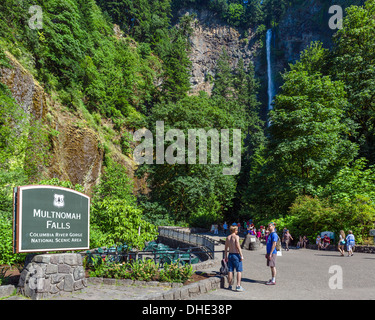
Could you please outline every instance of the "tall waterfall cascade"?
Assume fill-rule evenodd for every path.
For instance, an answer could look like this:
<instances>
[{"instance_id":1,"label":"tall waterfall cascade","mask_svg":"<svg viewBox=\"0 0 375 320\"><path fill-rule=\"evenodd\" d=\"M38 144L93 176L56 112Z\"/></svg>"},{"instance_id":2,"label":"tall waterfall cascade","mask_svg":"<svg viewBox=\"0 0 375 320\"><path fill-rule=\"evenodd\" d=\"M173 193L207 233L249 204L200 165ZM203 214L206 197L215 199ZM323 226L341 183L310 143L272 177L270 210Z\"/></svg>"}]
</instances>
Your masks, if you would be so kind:
<instances>
[{"instance_id":1,"label":"tall waterfall cascade","mask_svg":"<svg viewBox=\"0 0 375 320\"><path fill-rule=\"evenodd\" d=\"M270 29L267 30L266 38L266 42L267 62L267 66L268 86L268 111L272 110L272 103L274 96L274 88L272 76L271 54L271 52L272 29ZM268 120L268 125L270 124Z\"/></svg>"}]
</instances>

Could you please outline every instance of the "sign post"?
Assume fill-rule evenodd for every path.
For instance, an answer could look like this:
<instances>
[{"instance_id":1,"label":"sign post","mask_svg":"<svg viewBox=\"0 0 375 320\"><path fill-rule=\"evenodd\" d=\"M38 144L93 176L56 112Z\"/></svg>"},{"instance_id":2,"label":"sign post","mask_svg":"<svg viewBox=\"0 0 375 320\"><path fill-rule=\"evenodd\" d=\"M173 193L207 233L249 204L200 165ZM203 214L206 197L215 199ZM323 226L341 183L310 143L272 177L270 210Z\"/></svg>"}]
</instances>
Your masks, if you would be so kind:
<instances>
[{"instance_id":1,"label":"sign post","mask_svg":"<svg viewBox=\"0 0 375 320\"><path fill-rule=\"evenodd\" d=\"M89 249L90 198L86 195L71 189L61 187L41 185L34 185L30 186L22 186L14 189L14 193L13 210L14 214L13 223L13 250L15 253L77 250Z\"/></svg>"}]
</instances>

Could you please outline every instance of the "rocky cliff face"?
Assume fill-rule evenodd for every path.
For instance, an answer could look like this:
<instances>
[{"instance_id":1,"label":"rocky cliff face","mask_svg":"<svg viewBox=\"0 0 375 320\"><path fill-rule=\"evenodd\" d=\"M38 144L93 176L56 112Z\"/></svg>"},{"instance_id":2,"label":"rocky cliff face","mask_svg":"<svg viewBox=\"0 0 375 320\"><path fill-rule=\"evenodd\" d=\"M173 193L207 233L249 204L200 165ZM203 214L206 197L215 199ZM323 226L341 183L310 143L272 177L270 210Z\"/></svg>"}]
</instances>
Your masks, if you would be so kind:
<instances>
[{"instance_id":1,"label":"rocky cliff face","mask_svg":"<svg viewBox=\"0 0 375 320\"><path fill-rule=\"evenodd\" d=\"M61 180L69 180L74 184L80 184L84 186L86 192L90 194L100 175L103 156L103 151L99 147L99 137L92 129L81 127L77 125L81 119L67 111L47 94L41 86L25 68L11 55L7 53L12 68L4 68L0 70L0 81L7 85L16 101L28 114L33 115L36 119L41 121L56 132L51 138L51 148L50 152L52 156L49 165L43 169L43 176L46 178L58 178Z\"/></svg>"},{"instance_id":2,"label":"rocky cliff face","mask_svg":"<svg viewBox=\"0 0 375 320\"><path fill-rule=\"evenodd\" d=\"M56 177L62 180L68 180L75 184L81 184L87 193L91 194L93 187L98 183L101 172L103 157L103 150L100 146L100 140L98 134L92 129L88 127L80 125L82 120L68 112L63 110L60 106L56 105L53 111L51 111L52 117L49 121L50 125L58 133L52 137L52 159L50 165L46 170L48 177Z\"/></svg>"},{"instance_id":3,"label":"rocky cliff face","mask_svg":"<svg viewBox=\"0 0 375 320\"><path fill-rule=\"evenodd\" d=\"M280 22L276 32L277 36L277 49L283 52L283 56L280 55L281 60L289 63L298 60L301 52L308 47L311 41L321 41L329 45L333 31L329 27L328 22L328 9L325 4L324 4L319 1L310 1L309 6L294 7L288 9L286 13Z\"/></svg>"},{"instance_id":4,"label":"rocky cliff face","mask_svg":"<svg viewBox=\"0 0 375 320\"><path fill-rule=\"evenodd\" d=\"M306 0L300 4L290 7L282 17L274 32L276 36L273 42L274 69L276 77L280 85L280 78L278 74L288 68L288 63L293 63L299 59L300 53L306 49L312 41L321 41L324 47L329 48L333 45L332 37L336 31L329 28L329 20L334 15L329 13L329 8L334 5L340 5L343 11L345 17L345 9L352 5L363 5L365 0Z\"/></svg>"},{"instance_id":5,"label":"rocky cliff face","mask_svg":"<svg viewBox=\"0 0 375 320\"><path fill-rule=\"evenodd\" d=\"M41 120L45 118L47 111L47 97L43 89L40 85L26 69L11 55L7 53L11 67L13 68L0 68L0 82L4 83L11 91L14 98L24 111L33 115L36 119Z\"/></svg>"},{"instance_id":6,"label":"rocky cliff face","mask_svg":"<svg viewBox=\"0 0 375 320\"><path fill-rule=\"evenodd\" d=\"M312 41L321 41L325 47L329 48L332 44L332 36L336 30L331 30L328 23L331 16L329 13L329 7L334 4L338 4L337 2L329 1L312 0L314 1L305 1L304 3L289 8L281 19L277 27L273 30L275 37L273 43L273 66L276 82L276 89L281 83L281 78L279 74L289 69L289 64L293 63L299 59L300 53L308 47Z\"/></svg>"},{"instance_id":7,"label":"rocky cliff face","mask_svg":"<svg viewBox=\"0 0 375 320\"><path fill-rule=\"evenodd\" d=\"M190 38L191 48L190 58L192 62L191 84L192 86L191 94L196 94L201 90L210 94L213 86L213 79L215 75L216 64L224 49L229 56L231 65L234 67L238 64L239 59L242 58L246 67L254 60L254 56L261 47L255 36L254 30L246 30L246 38L239 31L234 28L229 26L217 18L215 14L207 10L198 11L193 9L186 9L179 12L179 15L192 14L196 15L193 25L193 33Z\"/></svg>"},{"instance_id":8,"label":"rocky cliff face","mask_svg":"<svg viewBox=\"0 0 375 320\"><path fill-rule=\"evenodd\" d=\"M50 152L51 158L48 165L42 169L43 175L46 179L53 178L58 178L61 180L68 180L75 184L80 184L84 187L87 194L91 195L94 187L99 181L102 169L104 152L101 146L103 142L98 132L91 128L80 114L64 107L46 93L42 87L24 67L11 55L7 53L10 62L11 68L4 68L0 69L0 81L7 85L16 101L28 114L32 115L50 128L54 132L50 137L51 143ZM114 156L118 162L123 164L127 168L130 178L134 180L134 188L136 192L145 190L145 179L139 180L134 177L134 172L137 167L134 161L130 158L122 154L121 151L112 146Z\"/></svg>"}]
</instances>

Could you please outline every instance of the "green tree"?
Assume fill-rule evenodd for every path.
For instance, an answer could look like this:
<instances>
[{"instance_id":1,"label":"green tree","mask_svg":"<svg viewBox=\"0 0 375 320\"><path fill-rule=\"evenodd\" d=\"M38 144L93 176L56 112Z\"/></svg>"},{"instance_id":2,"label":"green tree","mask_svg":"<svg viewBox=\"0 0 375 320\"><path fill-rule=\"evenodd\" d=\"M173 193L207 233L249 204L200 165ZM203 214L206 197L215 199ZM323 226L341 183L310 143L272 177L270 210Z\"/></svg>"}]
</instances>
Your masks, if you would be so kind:
<instances>
[{"instance_id":1,"label":"green tree","mask_svg":"<svg viewBox=\"0 0 375 320\"><path fill-rule=\"evenodd\" d=\"M197 96L188 96L176 102L163 103L154 108L149 126L154 127L156 121L163 120L165 126L164 131L174 128L182 130L187 138L189 129L202 128L207 132L211 129L217 129L219 133L221 129L240 129L242 133L242 141L248 139L248 153L261 140L262 132L262 124L258 115L259 103L256 98L258 84L254 79L254 70L251 64L246 72L242 59L235 68L230 67L228 56L224 53L218 63L212 97L202 92ZM236 200L239 177L223 175L224 164L211 164L212 144L208 138L207 164L199 164L199 156L195 164L175 164L153 165L147 167L150 186L152 190L147 208L153 215L158 214L161 220L168 216L178 222L191 223L195 225L208 225L219 220L233 210L233 205ZM187 146L184 159L188 159ZM241 179L244 184L245 179Z\"/></svg>"},{"instance_id":2,"label":"green tree","mask_svg":"<svg viewBox=\"0 0 375 320\"><path fill-rule=\"evenodd\" d=\"M297 197L291 206L287 216L274 220L280 229L287 227L292 234L306 235L311 240L315 238L320 232L329 230L335 232L337 239L339 234L340 230L352 230L356 238L356 243L362 243L368 236L370 228L372 230L375 220L375 208L374 204L369 198L358 195L349 202L336 202L332 204L328 199L322 199L317 197L305 196L301 196Z\"/></svg>"},{"instance_id":3,"label":"green tree","mask_svg":"<svg viewBox=\"0 0 375 320\"><path fill-rule=\"evenodd\" d=\"M359 158L349 165L347 165L341 169L333 179L323 188L323 187L317 190L316 195L322 198L329 198L332 205L333 204L338 202L343 203L349 203L355 200L356 196L366 197L375 203L375 169L373 165L368 166L368 160L364 158Z\"/></svg>"},{"instance_id":4,"label":"green tree","mask_svg":"<svg viewBox=\"0 0 375 320\"><path fill-rule=\"evenodd\" d=\"M98 0L98 5L111 17L113 22L119 25L121 29L127 31L135 39L140 42L150 43L153 47L159 40L167 35L170 21L171 9L171 0L153 0L149 1L141 0L118 0L112 1Z\"/></svg>"},{"instance_id":5,"label":"green tree","mask_svg":"<svg viewBox=\"0 0 375 320\"><path fill-rule=\"evenodd\" d=\"M104 198L103 200L95 204L93 212L95 215L95 226L99 228L103 233L104 240L104 244L108 246L121 244L125 244L129 247L133 247L141 250L145 247L145 242L154 240L157 235L157 230L156 226L142 219L142 210L133 204L123 199L113 198Z\"/></svg>"},{"instance_id":6,"label":"green tree","mask_svg":"<svg viewBox=\"0 0 375 320\"><path fill-rule=\"evenodd\" d=\"M237 27L240 26L241 23L244 17L243 17L245 12L244 8L241 4L237 3L230 3L226 15L227 21L231 24Z\"/></svg>"},{"instance_id":7,"label":"green tree","mask_svg":"<svg viewBox=\"0 0 375 320\"><path fill-rule=\"evenodd\" d=\"M212 92L214 96L219 95L223 97L228 98L232 97L233 93L231 89L233 86L233 78L232 69L229 62L230 58L226 50L224 48L223 51L219 58L217 62L215 73L215 79L214 86Z\"/></svg>"},{"instance_id":8,"label":"green tree","mask_svg":"<svg viewBox=\"0 0 375 320\"><path fill-rule=\"evenodd\" d=\"M137 204L136 198L132 193L132 183L127 174L124 166L115 162L107 155L106 162L106 166L100 182L96 188L93 196L91 208L91 233L93 237L95 245L106 246L116 245L125 243L129 247L135 247L141 250L143 249L146 241L154 240L157 234L157 227L143 219L143 211Z\"/></svg>"},{"instance_id":9,"label":"green tree","mask_svg":"<svg viewBox=\"0 0 375 320\"><path fill-rule=\"evenodd\" d=\"M264 13L261 2L257 0L248 0L246 5L245 3L245 11L243 19L243 23L245 28L258 26L263 23L264 17Z\"/></svg>"},{"instance_id":10,"label":"green tree","mask_svg":"<svg viewBox=\"0 0 375 320\"><path fill-rule=\"evenodd\" d=\"M352 160L356 154L356 145L349 141L349 124L345 121L343 107L347 104L342 82L334 82L327 76L322 76L318 73L311 75L304 71L293 70L283 75L285 81L280 94L276 96L274 109L271 113L269 156L273 158L274 165L284 185L298 193L311 194L318 185L325 185L341 168Z\"/></svg>"},{"instance_id":11,"label":"green tree","mask_svg":"<svg viewBox=\"0 0 375 320\"><path fill-rule=\"evenodd\" d=\"M358 124L357 132L353 135L354 141L360 144L360 155L368 158L373 165L375 157L375 133L373 123L373 119L375 115L375 54L373 48L375 44L375 1L368 0L363 7L353 6L348 8L343 25L343 29L338 30L334 38L333 62L331 74L337 79L341 80L344 84L349 103L345 109L348 116Z\"/></svg>"},{"instance_id":12,"label":"green tree","mask_svg":"<svg viewBox=\"0 0 375 320\"><path fill-rule=\"evenodd\" d=\"M197 156L196 164L188 164L188 147L183 155L186 164L156 164L147 166L142 170L147 170L151 189L150 201L159 205L145 205L155 213L156 208L160 217L167 215L177 223L188 223L192 214L200 210L200 215L204 214L206 222L222 215L231 205L235 189L236 181L233 176L222 175L224 164L211 164L212 146L208 138L207 159L207 164L199 164L199 157ZM155 122L163 119L165 133L170 129L181 129L188 138L188 130L193 128L208 130L215 128L220 132L220 128L237 128L239 121L234 115L228 116L222 105L216 105L217 101L209 98L207 94L202 93L198 96L190 96L173 103L161 104L154 108L150 124L155 137ZM169 143L165 143L164 150L168 147ZM203 221L201 218L193 221Z\"/></svg>"},{"instance_id":13,"label":"green tree","mask_svg":"<svg viewBox=\"0 0 375 320\"><path fill-rule=\"evenodd\" d=\"M191 21L192 23L193 16L186 15L181 17L178 24L170 29L169 36L164 38L160 41L155 49L155 51L163 61L163 67L164 71L163 76L163 84L161 85L163 100L167 100L177 101L177 100L185 97L190 89L190 78L191 62L188 56L190 49L189 36L192 32Z\"/></svg>"}]
</instances>

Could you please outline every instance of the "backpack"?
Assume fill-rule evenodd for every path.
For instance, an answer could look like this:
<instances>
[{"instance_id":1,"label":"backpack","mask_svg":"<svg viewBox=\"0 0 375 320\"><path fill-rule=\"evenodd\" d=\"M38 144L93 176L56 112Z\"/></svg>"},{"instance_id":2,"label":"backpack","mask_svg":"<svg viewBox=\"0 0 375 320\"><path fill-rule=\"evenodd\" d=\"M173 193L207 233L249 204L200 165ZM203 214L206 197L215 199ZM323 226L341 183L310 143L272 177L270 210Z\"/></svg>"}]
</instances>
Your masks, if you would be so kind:
<instances>
[{"instance_id":1,"label":"backpack","mask_svg":"<svg viewBox=\"0 0 375 320\"><path fill-rule=\"evenodd\" d=\"M220 274L225 276L226 275L228 274L228 267L226 262L225 259L222 259L221 261Z\"/></svg>"},{"instance_id":2,"label":"backpack","mask_svg":"<svg viewBox=\"0 0 375 320\"><path fill-rule=\"evenodd\" d=\"M349 234L346 239L347 240L347 244L350 245L354 246L355 244L355 239L353 234Z\"/></svg>"}]
</instances>

